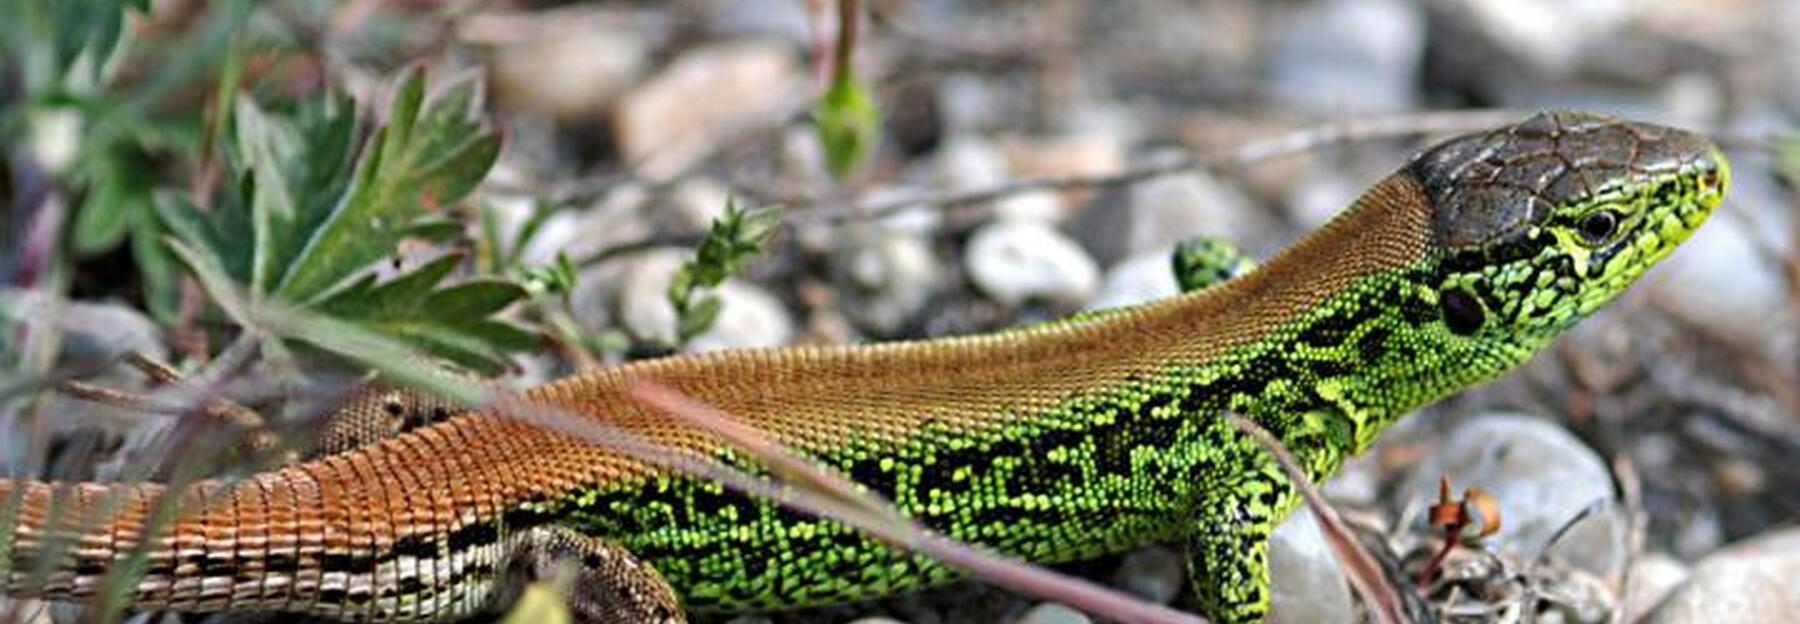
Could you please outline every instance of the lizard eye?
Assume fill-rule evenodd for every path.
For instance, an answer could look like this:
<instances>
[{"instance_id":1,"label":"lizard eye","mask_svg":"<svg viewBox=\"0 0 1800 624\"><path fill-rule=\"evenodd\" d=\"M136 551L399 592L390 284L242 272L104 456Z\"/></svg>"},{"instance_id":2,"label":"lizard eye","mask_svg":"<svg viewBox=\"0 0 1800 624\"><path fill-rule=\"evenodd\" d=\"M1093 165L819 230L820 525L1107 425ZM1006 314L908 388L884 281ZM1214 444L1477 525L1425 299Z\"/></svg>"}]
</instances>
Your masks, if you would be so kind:
<instances>
[{"instance_id":1,"label":"lizard eye","mask_svg":"<svg viewBox=\"0 0 1800 624\"><path fill-rule=\"evenodd\" d=\"M1619 220L1617 213L1611 210L1600 210L1586 216L1580 221L1578 229L1584 241L1591 245L1597 245L1606 241L1616 232Z\"/></svg>"}]
</instances>

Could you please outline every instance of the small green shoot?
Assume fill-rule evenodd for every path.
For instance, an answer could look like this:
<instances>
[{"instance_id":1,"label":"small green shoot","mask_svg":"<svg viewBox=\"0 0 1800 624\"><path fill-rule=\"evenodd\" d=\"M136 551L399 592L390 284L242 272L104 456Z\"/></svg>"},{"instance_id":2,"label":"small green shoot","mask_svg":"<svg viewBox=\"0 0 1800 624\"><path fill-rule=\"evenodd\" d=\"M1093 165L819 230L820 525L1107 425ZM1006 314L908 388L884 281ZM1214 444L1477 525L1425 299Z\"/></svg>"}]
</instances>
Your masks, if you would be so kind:
<instances>
[{"instance_id":1,"label":"small green shoot","mask_svg":"<svg viewBox=\"0 0 1800 624\"><path fill-rule=\"evenodd\" d=\"M838 4L839 28L830 84L814 112L815 127L826 158L827 167L833 178L844 179L865 163L879 140L881 125L880 112L868 91L855 74L852 59L857 39L860 3L855 0L841 0Z\"/></svg>"},{"instance_id":2,"label":"small green shoot","mask_svg":"<svg viewBox=\"0 0 1800 624\"><path fill-rule=\"evenodd\" d=\"M781 224L780 209L772 207L742 209L732 200L728 200L723 214L713 221L708 234L695 251L695 257L680 268L669 285L667 298L677 314L679 342L684 342L710 328L720 312L721 303L715 296L700 294L699 289L718 287L726 278L742 273L748 260L761 253Z\"/></svg>"}]
</instances>

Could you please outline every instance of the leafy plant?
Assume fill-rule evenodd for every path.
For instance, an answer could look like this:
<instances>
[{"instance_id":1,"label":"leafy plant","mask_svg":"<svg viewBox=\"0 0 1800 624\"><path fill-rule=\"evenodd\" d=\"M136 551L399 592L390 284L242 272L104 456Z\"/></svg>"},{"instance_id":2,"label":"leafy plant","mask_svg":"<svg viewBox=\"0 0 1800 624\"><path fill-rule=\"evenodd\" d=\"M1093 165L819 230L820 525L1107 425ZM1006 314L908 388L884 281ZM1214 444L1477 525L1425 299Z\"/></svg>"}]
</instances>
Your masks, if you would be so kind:
<instances>
[{"instance_id":1,"label":"leafy plant","mask_svg":"<svg viewBox=\"0 0 1800 624\"><path fill-rule=\"evenodd\" d=\"M70 228L69 247L82 257L107 253L127 242L142 279L147 306L164 319L174 316L178 268L160 240L165 233L155 216L152 199L160 163L183 160L201 150L202 108L176 102L186 88L209 81L242 29L254 5L247 0L217 2L201 26L185 36L141 41L123 27L129 11L148 12L150 3L143 0L72 0L66 1L0 0L0 62L19 83L0 115L0 127L8 141L28 138L49 151L37 153L59 186L70 192L77 207Z\"/></svg>"},{"instance_id":2,"label":"leafy plant","mask_svg":"<svg viewBox=\"0 0 1800 624\"><path fill-rule=\"evenodd\" d=\"M266 111L246 98L236 102L226 151L231 183L221 191L210 211L179 198L165 195L157 205L164 222L178 236L170 242L195 271L216 266L223 279L239 285L248 296L302 307L423 347L435 354L490 374L506 367L505 354L529 348L537 341L533 333L492 316L527 294L518 284L502 279L474 279L450 286L444 283L463 258L454 253L380 282L371 268L409 237L441 240L459 234L461 227L436 215L437 209L460 200L483 178L499 153L500 138L480 124L475 105L477 85L469 77L453 82L434 97L425 98L425 72L416 68L406 71L395 90L387 121L358 146L355 106L346 98L328 93L283 112Z\"/></svg>"},{"instance_id":3,"label":"leafy plant","mask_svg":"<svg viewBox=\"0 0 1800 624\"><path fill-rule=\"evenodd\" d=\"M712 222L708 235L696 249L694 258L679 268L669 286L667 297L677 314L678 339L683 342L709 329L720 312L721 304L716 296L699 294L699 289L716 287L729 277L741 273L749 259L759 254L778 229L781 219L779 208L767 207L745 210L738 207L735 201L728 200L724 212Z\"/></svg>"}]
</instances>

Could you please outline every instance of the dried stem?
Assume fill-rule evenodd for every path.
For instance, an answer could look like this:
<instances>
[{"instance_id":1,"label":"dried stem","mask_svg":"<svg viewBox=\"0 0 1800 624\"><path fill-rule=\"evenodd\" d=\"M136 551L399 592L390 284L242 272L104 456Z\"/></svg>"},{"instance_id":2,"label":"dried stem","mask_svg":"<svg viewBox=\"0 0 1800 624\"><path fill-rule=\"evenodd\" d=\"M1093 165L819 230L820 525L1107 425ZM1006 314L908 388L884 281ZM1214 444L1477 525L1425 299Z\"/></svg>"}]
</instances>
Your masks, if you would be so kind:
<instances>
[{"instance_id":1,"label":"dried stem","mask_svg":"<svg viewBox=\"0 0 1800 624\"><path fill-rule=\"evenodd\" d=\"M1232 150L1194 155L1132 167L1111 174L1030 177L1015 180L987 188L898 198L883 202L828 205L812 211L795 213L805 218L835 222L882 218L916 207L939 209L982 203L1025 192L1125 185L1157 177L1199 170L1244 166L1333 144L1380 138L1463 131L1490 127L1516 120L1521 113L1505 110L1481 110L1420 113L1353 119L1322 125L1243 145Z\"/></svg>"},{"instance_id":2,"label":"dried stem","mask_svg":"<svg viewBox=\"0 0 1800 624\"><path fill-rule=\"evenodd\" d=\"M1382 624L1404 624L1411 621L1406 616L1395 588L1386 579L1378 565L1349 532L1337 512L1323 497L1298 462L1275 436L1254 422L1236 414L1227 414L1235 428L1257 440L1272 456L1315 514L1320 528L1346 572L1351 584L1368 608L1374 620Z\"/></svg>"}]
</instances>

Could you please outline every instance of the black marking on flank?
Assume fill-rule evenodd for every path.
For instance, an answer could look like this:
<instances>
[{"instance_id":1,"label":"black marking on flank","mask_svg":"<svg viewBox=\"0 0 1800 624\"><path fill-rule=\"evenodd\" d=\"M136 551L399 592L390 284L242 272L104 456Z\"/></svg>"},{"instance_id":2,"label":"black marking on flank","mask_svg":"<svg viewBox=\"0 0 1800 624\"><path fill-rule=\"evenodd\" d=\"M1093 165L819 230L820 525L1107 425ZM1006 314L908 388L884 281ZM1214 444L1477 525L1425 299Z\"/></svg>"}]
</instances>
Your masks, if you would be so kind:
<instances>
[{"instance_id":1,"label":"black marking on flank","mask_svg":"<svg viewBox=\"0 0 1800 624\"><path fill-rule=\"evenodd\" d=\"M1445 323L1453 333L1464 336L1472 335L1482 327L1486 314L1480 302L1466 290L1458 288L1445 291L1439 296Z\"/></svg>"}]
</instances>

